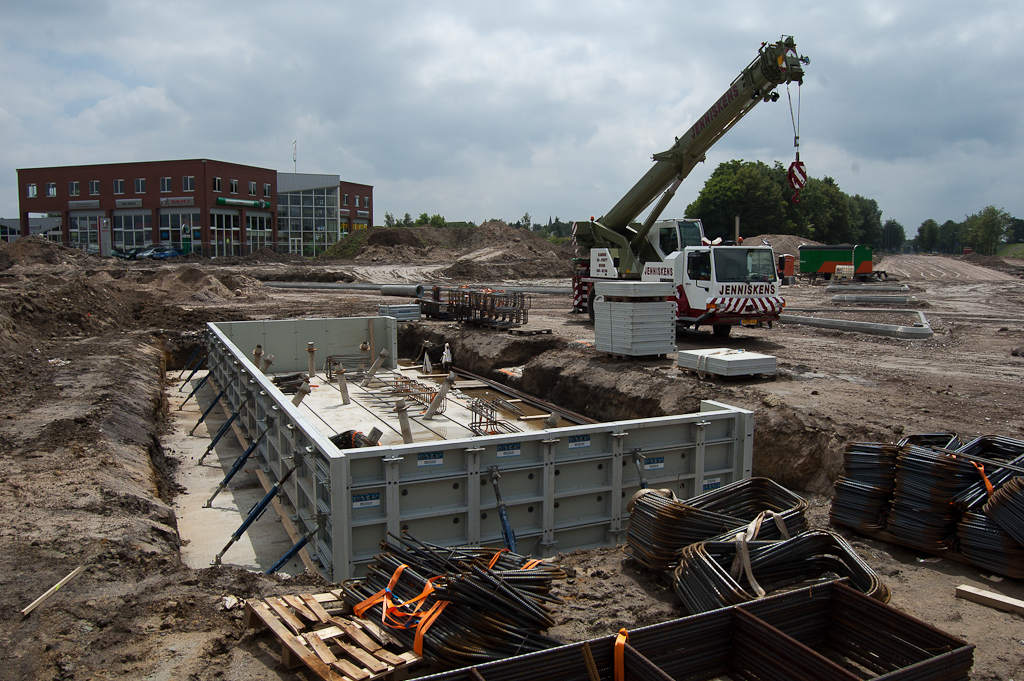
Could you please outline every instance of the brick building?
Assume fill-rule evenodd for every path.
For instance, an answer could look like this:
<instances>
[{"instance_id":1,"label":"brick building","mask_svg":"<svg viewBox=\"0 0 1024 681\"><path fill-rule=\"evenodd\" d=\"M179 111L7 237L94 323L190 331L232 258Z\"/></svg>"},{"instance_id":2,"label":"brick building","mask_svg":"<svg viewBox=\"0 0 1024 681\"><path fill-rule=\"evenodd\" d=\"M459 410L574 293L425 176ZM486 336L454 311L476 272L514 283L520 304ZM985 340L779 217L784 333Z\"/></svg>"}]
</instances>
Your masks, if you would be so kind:
<instances>
[{"instance_id":1,"label":"brick building","mask_svg":"<svg viewBox=\"0 0 1024 681\"><path fill-rule=\"evenodd\" d=\"M264 247L278 251L317 255L351 228L372 225L372 186L341 182L338 176L279 173L275 170L205 159L162 161L21 169L17 170L21 235L28 235L29 215L60 216L63 244L104 254L154 244L174 246L187 253L198 252L209 257L247 254ZM357 192L359 199L352 215L343 203ZM279 183L286 187L281 195L284 205L279 205Z\"/></svg>"}]
</instances>

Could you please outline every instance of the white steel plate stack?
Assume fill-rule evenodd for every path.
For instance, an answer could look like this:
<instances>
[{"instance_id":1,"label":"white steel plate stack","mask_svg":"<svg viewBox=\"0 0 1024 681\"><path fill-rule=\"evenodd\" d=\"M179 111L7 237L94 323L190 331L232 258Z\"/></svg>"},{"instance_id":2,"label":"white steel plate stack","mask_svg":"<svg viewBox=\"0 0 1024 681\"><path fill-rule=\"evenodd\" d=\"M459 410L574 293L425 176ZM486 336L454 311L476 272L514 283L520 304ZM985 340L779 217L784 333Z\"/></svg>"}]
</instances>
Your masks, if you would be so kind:
<instances>
[{"instance_id":1,"label":"white steel plate stack","mask_svg":"<svg viewBox=\"0 0 1024 681\"><path fill-rule=\"evenodd\" d=\"M595 283L595 349L602 352L630 356L646 356L667 354L675 351L675 303L665 299L674 294L674 287L671 283L620 281L609 281Z\"/></svg>"},{"instance_id":2,"label":"white steel plate stack","mask_svg":"<svg viewBox=\"0 0 1024 681\"><path fill-rule=\"evenodd\" d=\"M700 374L706 373L723 376L736 376L758 374L775 374L777 366L776 357L742 350L723 348L679 351L677 361L679 367L696 371Z\"/></svg>"},{"instance_id":3,"label":"white steel plate stack","mask_svg":"<svg viewBox=\"0 0 1024 681\"><path fill-rule=\"evenodd\" d=\"M392 305L378 304L378 315L392 317L400 321L419 321L421 313L420 305L416 303L410 304L398 304Z\"/></svg>"}]
</instances>

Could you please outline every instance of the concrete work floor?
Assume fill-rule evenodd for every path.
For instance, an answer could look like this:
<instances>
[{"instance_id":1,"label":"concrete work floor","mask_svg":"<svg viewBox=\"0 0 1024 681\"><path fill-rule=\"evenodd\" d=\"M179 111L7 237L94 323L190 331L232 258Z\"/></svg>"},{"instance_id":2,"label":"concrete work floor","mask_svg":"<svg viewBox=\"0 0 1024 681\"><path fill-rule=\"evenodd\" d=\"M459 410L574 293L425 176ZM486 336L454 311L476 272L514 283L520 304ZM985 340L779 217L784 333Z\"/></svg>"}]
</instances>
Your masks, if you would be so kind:
<instances>
[{"instance_id":1,"label":"concrete work floor","mask_svg":"<svg viewBox=\"0 0 1024 681\"><path fill-rule=\"evenodd\" d=\"M210 508L205 508L206 503L244 450L233 429L224 435L200 465L196 465L228 417L218 404L192 434L188 434L217 394L208 382L178 411L205 372L200 372L187 384L172 384L167 389L173 431L163 438L165 448L180 462L176 481L185 488L176 498L175 509L179 535L182 541L181 559L189 568L208 568L245 519L248 513L266 494L257 473L257 465L253 456L215 498ZM223 555L222 564L262 572L269 568L289 550L293 543L271 505ZM278 571L293 576L303 573L305 565L295 556Z\"/></svg>"},{"instance_id":2,"label":"concrete work floor","mask_svg":"<svg viewBox=\"0 0 1024 681\"><path fill-rule=\"evenodd\" d=\"M404 398L413 442L419 442L467 438L477 436L470 424L483 418L470 409L472 399L487 401L502 400L504 405L495 408L494 423L483 427L488 433L521 432L545 428L544 421L550 414L520 400L509 398L487 388L485 384L478 380L459 378L447 393L444 407L429 420L424 417L430 398L428 394L419 401L404 392L438 388L448 374L441 373L422 374L420 368L407 366L394 370L380 369L365 389L356 379L347 381L350 404L344 405L337 381L328 381L323 373L317 373L310 382L312 392L301 400L298 410L328 437L344 431L355 430L367 435L374 427L381 431L379 443L383 445L403 443L400 421L395 406L398 399ZM561 420L559 426L570 425L567 421Z\"/></svg>"}]
</instances>

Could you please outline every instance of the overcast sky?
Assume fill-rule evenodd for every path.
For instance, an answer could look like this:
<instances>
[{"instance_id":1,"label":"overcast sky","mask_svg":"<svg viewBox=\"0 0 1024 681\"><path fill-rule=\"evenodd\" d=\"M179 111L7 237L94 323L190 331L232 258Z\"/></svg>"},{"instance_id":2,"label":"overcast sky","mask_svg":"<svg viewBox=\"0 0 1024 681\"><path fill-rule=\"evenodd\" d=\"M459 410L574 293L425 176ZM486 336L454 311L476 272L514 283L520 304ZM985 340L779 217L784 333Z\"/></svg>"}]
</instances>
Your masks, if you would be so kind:
<instances>
[{"instance_id":1,"label":"overcast sky","mask_svg":"<svg viewBox=\"0 0 1024 681\"><path fill-rule=\"evenodd\" d=\"M801 3L757 2L529 2L502 7L484 2L273 2L0 0L0 217L18 216L17 168L206 157L292 172L295 140L298 172L327 173L374 186L376 224L383 224L384 213L439 213L451 221L518 220L526 211L540 224L555 216L568 220L603 214L650 168L652 154L666 149L716 100L764 42L792 34L800 53L811 58L803 88L790 87L794 110L800 101L801 157L812 177L832 176L845 192L876 199L886 219L897 219L912 237L923 219L958 220L991 204L1024 218L1024 76L1024 4L1018 0L958 2L939 0ZM733 159L790 164L795 154L786 87L778 103L760 104L721 141L683 184L664 216L681 217L717 164Z\"/></svg>"}]
</instances>

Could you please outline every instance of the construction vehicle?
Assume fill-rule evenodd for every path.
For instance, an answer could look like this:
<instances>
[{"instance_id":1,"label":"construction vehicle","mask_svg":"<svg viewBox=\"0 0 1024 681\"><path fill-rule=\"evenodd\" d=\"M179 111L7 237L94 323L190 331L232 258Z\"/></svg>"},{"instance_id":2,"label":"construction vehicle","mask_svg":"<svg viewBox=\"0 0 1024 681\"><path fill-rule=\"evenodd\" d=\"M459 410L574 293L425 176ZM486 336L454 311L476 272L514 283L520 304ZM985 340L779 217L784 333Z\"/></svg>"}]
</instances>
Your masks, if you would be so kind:
<instances>
[{"instance_id":1,"label":"construction vehicle","mask_svg":"<svg viewBox=\"0 0 1024 681\"><path fill-rule=\"evenodd\" d=\"M616 205L601 218L573 223L573 234L579 251L573 265L574 312L588 312L593 319L595 283L607 279L629 279L675 283L676 321L683 326L711 325L716 335L726 336L736 324L756 325L777 320L785 303L779 295L775 258L770 246L725 245L706 239L701 222L695 219L658 220L680 184L698 163L704 161L706 152L760 101L778 101L777 85L803 81L803 66L810 61L798 55L792 37L785 36L777 42L762 44L757 58L741 72L724 93L669 150L653 155L654 165ZM798 191L807 177L798 155L789 172L791 186ZM636 222L637 217L662 194L642 224Z\"/></svg>"},{"instance_id":2,"label":"construction vehicle","mask_svg":"<svg viewBox=\"0 0 1024 681\"><path fill-rule=\"evenodd\" d=\"M853 245L849 244L833 245L805 245L799 246L799 274L808 276L812 284L819 277L827 280L838 277L845 265L852 268L851 277L858 281L867 281L885 279L885 273L873 271L873 248L869 245Z\"/></svg>"}]
</instances>

